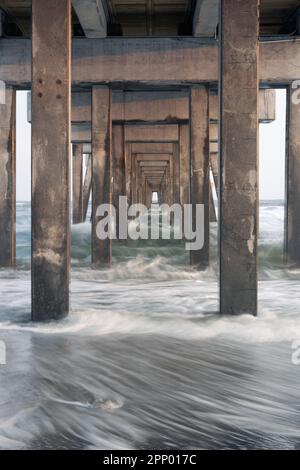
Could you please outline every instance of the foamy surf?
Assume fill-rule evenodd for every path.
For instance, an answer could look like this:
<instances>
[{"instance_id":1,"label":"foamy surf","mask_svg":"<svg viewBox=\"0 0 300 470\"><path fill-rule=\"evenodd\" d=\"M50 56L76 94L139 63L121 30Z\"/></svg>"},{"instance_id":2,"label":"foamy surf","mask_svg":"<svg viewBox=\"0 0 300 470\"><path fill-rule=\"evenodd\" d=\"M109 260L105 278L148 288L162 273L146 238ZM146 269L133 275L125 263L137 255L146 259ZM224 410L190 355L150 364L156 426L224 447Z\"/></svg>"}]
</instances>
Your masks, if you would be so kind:
<instances>
[{"instance_id":1,"label":"foamy surf","mask_svg":"<svg viewBox=\"0 0 300 470\"><path fill-rule=\"evenodd\" d=\"M108 449L155 448L298 448L300 440L300 410L299 406L300 368L292 362L293 342L300 338L299 284L300 270L284 266L282 255L283 231L283 206L279 204L264 204L261 209L259 253L260 262L259 283L259 313L257 319L251 316L223 317L219 316L216 224L212 224L211 268L205 273L188 267L188 257L181 242L163 243L114 243L114 265L108 269L95 270L90 268L90 223L81 224L72 230L71 314L59 322L35 324L30 321L30 212L28 204L18 204L18 270L0 270L0 340L6 343L7 364L0 367L0 422L0 449L65 448Z\"/></svg>"}]
</instances>

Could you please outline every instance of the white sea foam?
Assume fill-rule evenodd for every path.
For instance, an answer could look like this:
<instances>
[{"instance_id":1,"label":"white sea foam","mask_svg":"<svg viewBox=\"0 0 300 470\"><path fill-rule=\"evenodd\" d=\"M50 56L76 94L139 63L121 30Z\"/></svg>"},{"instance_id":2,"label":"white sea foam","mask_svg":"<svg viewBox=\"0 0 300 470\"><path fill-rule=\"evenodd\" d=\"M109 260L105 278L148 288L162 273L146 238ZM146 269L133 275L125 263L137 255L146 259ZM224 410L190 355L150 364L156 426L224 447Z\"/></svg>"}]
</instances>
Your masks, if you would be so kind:
<instances>
[{"instance_id":1,"label":"white sea foam","mask_svg":"<svg viewBox=\"0 0 300 470\"><path fill-rule=\"evenodd\" d=\"M71 314L59 322L35 324L30 321L30 214L28 204L18 204L18 220L18 270L0 270L0 340L6 344L7 366L0 366L0 399L0 448L102 448L106 449L155 448L298 448L300 443L299 370L291 361L293 340L300 338L300 270L284 266L282 259L283 223L283 205L263 205L261 209L259 253L260 262L259 309L257 318L247 315L223 318L218 312L218 293L217 236L215 223L211 227L212 262L209 271L200 272L188 266L188 256L180 242L161 243L147 242L114 244L114 263L110 269L95 270L90 268L90 223L81 224L72 228L72 259Z\"/></svg>"}]
</instances>

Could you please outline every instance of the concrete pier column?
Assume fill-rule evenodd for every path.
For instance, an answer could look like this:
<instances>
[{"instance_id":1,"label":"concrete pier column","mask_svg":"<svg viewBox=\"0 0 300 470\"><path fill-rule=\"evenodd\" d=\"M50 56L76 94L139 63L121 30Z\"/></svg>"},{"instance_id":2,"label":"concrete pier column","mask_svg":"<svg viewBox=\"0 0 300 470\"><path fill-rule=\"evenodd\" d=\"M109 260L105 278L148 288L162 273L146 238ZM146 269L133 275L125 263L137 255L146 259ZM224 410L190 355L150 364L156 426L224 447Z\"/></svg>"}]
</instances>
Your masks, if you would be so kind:
<instances>
[{"instance_id":1,"label":"concrete pier column","mask_svg":"<svg viewBox=\"0 0 300 470\"><path fill-rule=\"evenodd\" d=\"M142 204L146 205L146 180L144 176L142 176L141 194L142 195L141 200Z\"/></svg>"},{"instance_id":2,"label":"concrete pier column","mask_svg":"<svg viewBox=\"0 0 300 470\"><path fill-rule=\"evenodd\" d=\"M165 176L165 202L170 206L172 205L171 198L171 180L170 176L171 170L171 161L170 161L166 169Z\"/></svg>"},{"instance_id":3,"label":"concrete pier column","mask_svg":"<svg viewBox=\"0 0 300 470\"><path fill-rule=\"evenodd\" d=\"M181 205L189 204L190 198L190 187L189 189L190 181L190 132L188 124L180 124L179 129L180 167L180 197Z\"/></svg>"},{"instance_id":4,"label":"concrete pier column","mask_svg":"<svg viewBox=\"0 0 300 470\"><path fill-rule=\"evenodd\" d=\"M15 157L15 142L16 94L15 90L7 87L5 91L5 103L0 103L0 268L7 267L14 267L16 262L16 180Z\"/></svg>"},{"instance_id":5,"label":"concrete pier column","mask_svg":"<svg viewBox=\"0 0 300 470\"><path fill-rule=\"evenodd\" d=\"M287 177L287 182L286 186L287 190L286 213L285 221L286 225L285 230L285 241L286 259L289 264L297 266L300 266L300 117L299 106L297 103L293 103L292 96L294 90L290 89L288 93L288 138L287 167L286 171Z\"/></svg>"},{"instance_id":6,"label":"concrete pier column","mask_svg":"<svg viewBox=\"0 0 300 470\"><path fill-rule=\"evenodd\" d=\"M164 178L163 176L161 183L160 182L159 197L159 204L162 204L164 201L164 195L165 187Z\"/></svg>"},{"instance_id":7,"label":"concrete pier column","mask_svg":"<svg viewBox=\"0 0 300 470\"><path fill-rule=\"evenodd\" d=\"M92 182L92 161L91 154L87 155L86 167L86 171L84 179L83 188L83 214L82 221L85 222L87 217L88 207L90 198Z\"/></svg>"},{"instance_id":8,"label":"concrete pier column","mask_svg":"<svg viewBox=\"0 0 300 470\"><path fill-rule=\"evenodd\" d=\"M147 208L151 208L152 202L152 190L149 184L150 183L146 183L146 204Z\"/></svg>"},{"instance_id":9,"label":"concrete pier column","mask_svg":"<svg viewBox=\"0 0 300 470\"><path fill-rule=\"evenodd\" d=\"M221 0L220 21L221 25L220 48L220 210L220 308L222 314L257 314L257 230L258 208L258 70L259 0Z\"/></svg>"},{"instance_id":10,"label":"concrete pier column","mask_svg":"<svg viewBox=\"0 0 300 470\"><path fill-rule=\"evenodd\" d=\"M136 202L138 203L142 202L140 200L140 183L141 185L140 176L140 169L139 164L140 163L136 162Z\"/></svg>"},{"instance_id":11,"label":"concrete pier column","mask_svg":"<svg viewBox=\"0 0 300 470\"><path fill-rule=\"evenodd\" d=\"M140 164L138 164L137 171L138 181L137 179L138 189L138 202L139 204L143 204L143 178L141 170Z\"/></svg>"},{"instance_id":12,"label":"concrete pier column","mask_svg":"<svg viewBox=\"0 0 300 470\"><path fill-rule=\"evenodd\" d=\"M119 237L119 196L126 196L125 166L125 156L124 133L124 125L114 125L113 128L113 187L113 204L116 210L116 233L118 239Z\"/></svg>"},{"instance_id":13,"label":"concrete pier column","mask_svg":"<svg viewBox=\"0 0 300 470\"><path fill-rule=\"evenodd\" d=\"M137 160L137 155L132 153L131 158L131 173L132 197L131 204L137 204L138 202L138 176L137 171L138 173Z\"/></svg>"},{"instance_id":14,"label":"concrete pier column","mask_svg":"<svg viewBox=\"0 0 300 470\"><path fill-rule=\"evenodd\" d=\"M73 199L73 224L80 224L83 220L83 144L73 144Z\"/></svg>"},{"instance_id":15,"label":"concrete pier column","mask_svg":"<svg viewBox=\"0 0 300 470\"><path fill-rule=\"evenodd\" d=\"M159 204L163 204L165 201L165 177L164 175L160 184L159 202Z\"/></svg>"},{"instance_id":16,"label":"concrete pier column","mask_svg":"<svg viewBox=\"0 0 300 470\"><path fill-rule=\"evenodd\" d=\"M100 266L111 263L112 253L112 240L110 236L103 240L98 237L97 232L97 224L104 218L97 216L97 211L100 205L105 204L112 204L112 168L111 147L112 133L111 110L111 90L105 86L94 86L92 94L92 195L92 264ZM107 213L103 216L107 217Z\"/></svg>"},{"instance_id":17,"label":"concrete pier column","mask_svg":"<svg viewBox=\"0 0 300 470\"><path fill-rule=\"evenodd\" d=\"M179 146L177 142L173 144L173 157L172 155L173 161L173 170L174 190L174 203L180 204L180 171L179 150Z\"/></svg>"},{"instance_id":18,"label":"concrete pier column","mask_svg":"<svg viewBox=\"0 0 300 470\"><path fill-rule=\"evenodd\" d=\"M196 87L191 89L191 103L190 134L191 156L191 183L190 200L193 207L193 230L196 231L196 205L201 203L204 207L204 245L202 249L198 250L194 250L190 252L190 261L192 265L196 265L200 269L206 269L209 264L209 250L210 246L209 235L209 224L210 220L209 216L210 210L210 185L209 172L210 168L209 151L209 90L205 87ZM202 230L202 227L198 227L197 230Z\"/></svg>"},{"instance_id":19,"label":"concrete pier column","mask_svg":"<svg viewBox=\"0 0 300 470\"><path fill-rule=\"evenodd\" d=\"M168 173L169 189L169 203L171 206L174 202L174 155L173 153L170 157L168 169Z\"/></svg>"},{"instance_id":20,"label":"concrete pier column","mask_svg":"<svg viewBox=\"0 0 300 470\"><path fill-rule=\"evenodd\" d=\"M127 200L128 205L129 207L132 203L132 159L131 150L131 144L126 142L125 142L124 146L125 158L125 185Z\"/></svg>"},{"instance_id":21,"label":"concrete pier column","mask_svg":"<svg viewBox=\"0 0 300 470\"><path fill-rule=\"evenodd\" d=\"M210 204L209 202L210 207L209 209L210 213L209 214L210 222L217 222L217 217L215 205L213 197L213 187L211 181L210 183Z\"/></svg>"},{"instance_id":22,"label":"concrete pier column","mask_svg":"<svg viewBox=\"0 0 300 470\"><path fill-rule=\"evenodd\" d=\"M70 70L71 58L71 0L32 0L32 318L37 321L61 318L69 312L69 268L70 228L69 203L70 122L71 86Z\"/></svg>"},{"instance_id":23,"label":"concrete pier column","mask_svg":"<svg viewBox=\"0 0 300 470\"><path fill-rule=\"evenodd\" d=\"M3 37L4 33L4 13L2 9L0 9L0 38Z\"/></svg>"}]
</instances>

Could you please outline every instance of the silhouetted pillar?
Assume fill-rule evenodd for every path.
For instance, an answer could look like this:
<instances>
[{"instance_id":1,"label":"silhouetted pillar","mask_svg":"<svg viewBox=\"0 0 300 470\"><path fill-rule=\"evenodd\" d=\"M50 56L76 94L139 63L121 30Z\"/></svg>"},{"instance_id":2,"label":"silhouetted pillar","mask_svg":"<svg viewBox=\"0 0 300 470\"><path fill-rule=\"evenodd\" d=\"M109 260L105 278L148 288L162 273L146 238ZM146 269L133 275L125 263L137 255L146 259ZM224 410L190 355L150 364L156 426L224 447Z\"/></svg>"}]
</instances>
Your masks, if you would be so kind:
<instances>
[{"instance_id":1,"label":"silhouetted pillar","mask_svg":"<svg viewBox=\"0 0 300 470\"><path fill-rule=\"evenodd\" d=\"M82 195L83 201L83 222L85 222L87 217L88 207L90 198L92 183L92 159L90 153L87 157L86 165L86 169L83 186L83 197Z\"/></svg>"},{"instance_id":2,"label":"silhouetted pillar","mask_svg":"<svg viewBox=\"0 0 300 470\"><path fill-rule=\"evenodd\" d=\"M190 198L190 187L189 189L190 181L190 130L188 124L180 124L179 128L180 164L180 200L182 205L189 204Z\"/></svg>"},{"instance_id":3,"label":"silhouetted pillar","mask_svg":"<svg viewBox=\"0 0 300 470\"><path fill-rule=\"evenodd\" d=\"M172 205L171 198L172 198L171 193L172 195L171 186L171 169L172 165L171 158L166 169L165 179L166 187L166 201L165 201L169 206ZM172 159L172 156L171 157Z\"/></svg>"},{"instance_id":4,"label":"silhouetted pillar","mask_svg":"<svg viewBox=\"0 0 300 470\"><path fill-rule=\"evenodd\" d=\"M257 314L257 228L258 206L258 72L259 0L221 0L220 23L220 119L220 307L222 314Z\"/></svg>"},{"instance_id":5,"label":"silhouetted pillar","mask_svg":"<svg viewBox=\"0 0 300 470\"><path fill-rule=\"evenodd\" d=\"M126 179L125 184L127 200L128 205L129 207L132 203L132 161L131 148L131 144L127 142L126 141L124 145L125 159L125 177Z\"/></svg>"},{"instance_id":6,"label":"silhouetted pillar","mask_svg":"<svg viewBox=\"0 0 300 470\"><path fill-rule=\"evenodd\" d=\"M143 204L143 177L140 165L138 162L137 167L137 174L138 178L137 182L138 194L138 202L139 204Z\"/></svg>"},{"instance_id":7,"label":"silhouetted pillar","mask_svg":"<svg viewBox=\"0 0 300 470\"><path fill-rule=\"evenodd\" d=\"M169 200L168 204L171 205L173 204L174 200L174 155L173 153L170 157L168 169L168 173L169 195Z\"/></svg>"},{"instance_id":8,"label":"silhouetted pillar","mask_svg":"<svg viewBox=\"0 0 300 470\"><path fill-rule=\"evenodd\" d=\"M216 208L215 205L213 195L213 187L211 181L210 183L210 210L209 216L210 218L210 222L216 222L217 220Z\"/></svg>"},{"instance_id":9,"label":"silhouetted pillar","mask_svg":"<svg viewBox=\"0 0 300 470\"><path fill-rule=\"evenodd\" d=\"M73 224L77 224L83 221L83 144L73 144L73 205Z\"/></svg>"},{"instance_id":10,"label":"silhouetted pillar","mask_svg":"<svg viewBox=\"0 0 300 470\"><path fill-rule=\"evenodd\" d=\"M131 158L131 177L132 193L132 197L131 204L135 204L138 203L138 170L137 155L132 153Z\"/></svg>"},{"instance_id":11,"label":"silhouetted pillar","mask_svg":"<svg viewBox=\"0 0 300 470\"><path fill-rule=\"evenodd\" d=\"M288 124L289 140L287 166L287 193L286 216L285 243L286 245L286 253L287 263L298 266L300 265L300 117L299 106L296 100L293 102L292 96L294 90L290 89L288 95L288 107L289 113Z\"/></svg>"},{"instance_id":12,"label":"silhouetted pillar","mask_svg":"<svg viewBox=\"0 0 300 470\"><path fill-rule=\"evenodd\" d=\"M148 182L146 182L146 204L147 208L151 208L152 200L152 190Z\"/></svg>"},{"instance_id":13,"label":"silhouetted pillar","mask_svg":"<svg viewBox=\"0 0 300 470\"><path fill-rule=\"evenodd\" d=\"M111 92L109 88L105 86L94 86L92 94L93 98L92 107L92 158L93 162L92 169L92 259L92 263L99 266L111 263L112 253L112 240L110 236L102 240L97 233L97 227L103 218L108 217L108 212L103 216L97 215L97 211L102 204L112 204L112 185L111 181L112 175L111 143L112 135L111 112ZM107 225L106 230L110 229Z\"/></svg>"},{"instance_id":14,"label":"silhouetted pillar","mask_svg":"<svg viewBox=\"0 0 300 470\"><path fill-rule=\"evenodd\" d=\"M70 235L69 197L70 120L71 79L70 75L71 53L71 0L32 0L32 315L34 320L47 320L59 318L67 314L69 310L69 257Z\"/></svg>"},{"instance_id":15,"label":"silhouetted pillar","mask_svg":"<svg viewBox=\"0 0 300 470\"><path fill-rule=\"evenodd\" d=\"M172 155L173 161L173 173L174 193L174 202L178 204L180 204L180 170L179 151L179 147L178 143L174 143L173 146L173 157Z\"/></svg>"},{"instance_id":16,"label":"silhouetted pillar","mask_svg":"<svg viewBox=\"0 0 300 470\"><path fill-rule=\"evenodd\" d=\"M5 102L0 104L0 197L0 267L14 267L16 262L16 189L15 146L15 129L16 107L16 91L7 87L2 97Z\"/></svg>"},{"instance_id":17,"label":"silhouetted pillar","mask_svg":"<svg viewBox=\"0 0 300 470\"><path fill-rule=\"evenodd\" d=\"M113 204L116 209L116 229L117 239L119 236L119 196L126 196L125 166L125 156L124 133L124 125L114 125L113 128Z\"/></svg>"}]
</instances>

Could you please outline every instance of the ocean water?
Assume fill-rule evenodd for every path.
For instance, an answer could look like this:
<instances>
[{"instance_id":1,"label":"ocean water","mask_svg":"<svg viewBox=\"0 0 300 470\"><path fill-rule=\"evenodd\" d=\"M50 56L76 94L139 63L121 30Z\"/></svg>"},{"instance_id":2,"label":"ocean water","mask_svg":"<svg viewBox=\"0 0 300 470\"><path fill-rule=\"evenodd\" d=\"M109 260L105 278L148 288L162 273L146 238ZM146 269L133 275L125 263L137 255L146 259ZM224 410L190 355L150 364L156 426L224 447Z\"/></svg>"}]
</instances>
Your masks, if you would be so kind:
<instances>
[{"instance_id":1,"label":"ocean water","mask_svg":"<svg viewBox=\"0 0 300 470\"><path fill-rule=\"evenodd\" d=\"M292 364L293 342L300 339L300 270L283 264L282 254L284 209L280 202L264 202L260 210L259 273L259 314L257 318L247 315L236 317L223 317L218 314L217 246L216 223L211 226L211 268L205 273L189 268L187 254L180 242L114 243L114 264L110 269L96 270L90 268L90 224L86 223L72 228L72 257L71 312L68 318L56 323L33 324L30 320L30 206L26 203L17 203L17 270L0 270L0 340L6 344L6 365L0 365L0 449L222 449L300 449L300 365Z\"/></svg>"}]
</instances>

